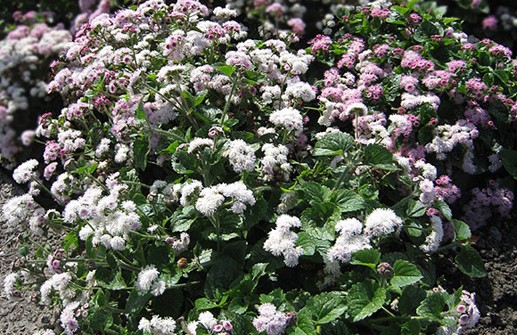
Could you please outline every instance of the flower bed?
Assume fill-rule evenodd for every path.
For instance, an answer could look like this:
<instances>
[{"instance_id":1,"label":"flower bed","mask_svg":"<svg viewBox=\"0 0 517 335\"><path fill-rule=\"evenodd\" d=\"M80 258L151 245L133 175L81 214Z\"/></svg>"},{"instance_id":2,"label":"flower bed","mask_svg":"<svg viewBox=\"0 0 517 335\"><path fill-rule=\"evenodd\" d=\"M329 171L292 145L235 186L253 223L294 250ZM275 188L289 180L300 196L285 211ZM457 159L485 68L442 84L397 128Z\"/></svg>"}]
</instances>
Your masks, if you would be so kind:
<instances>
[{"instance_id":1,"label":"flower bed","mask_svg":"<svg viewBox=\"0 0 517 335\"><path fill-rule=\"evenodd\" d=\"M24 287L37 290L40 303L61 306L60 333L173 334L456 334L475 326L480 316L474 294L460 289L444 290L449 278L437 277L436 267L445 253L454 259L454 266L464 274L476 278L486 275L480 256L471 245L472 233L493 218L507 216L512 207L514 180L517 176L515 142L515 87L516 65L508 49L489 40L469 44L454 18L445 18L410 7L377 5L337 8L331 34L309 38L305 49L296 49L302 29L299 21L291 21L291 31L263 32L261 40L247 38L256 34L234 20L239 14L229 7L211 9L199 1L181 0L170 5L158 0L151 0L112 15L100 14L79 29L64 58L56 64L49 90L62 94L66 108L42 115L36 133L46 146L41 160L31 159L14 169L13 179L30 187L28 193L11 199L3 206L2 219L11 225L25 225L32 234L47 236L61 232L64 237L61 247L24 245L20 250L25 261L4 282L4 292L13 297ZM254 4L266 13L278 13L283 7L268 3ZM38 260L25 257L33 246ZM54 334L54 330L42 330L40 334Z\"/></svg>"}]
</instances>

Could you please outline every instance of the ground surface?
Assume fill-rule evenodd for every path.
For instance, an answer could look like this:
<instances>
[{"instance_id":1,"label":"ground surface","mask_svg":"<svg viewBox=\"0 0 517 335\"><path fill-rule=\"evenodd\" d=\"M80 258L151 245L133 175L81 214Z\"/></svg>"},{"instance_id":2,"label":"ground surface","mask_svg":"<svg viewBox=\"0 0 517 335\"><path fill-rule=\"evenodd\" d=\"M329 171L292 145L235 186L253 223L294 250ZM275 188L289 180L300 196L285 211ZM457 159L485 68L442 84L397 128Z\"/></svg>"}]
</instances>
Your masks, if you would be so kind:
<instances>
[{"instance_id":1,"label":"ground surface","mask_svg":"<svg viewBox=\"0 0 517 335\"><path fill-rule=\"evenodd\" d=\"M488 273L488 277L471 280L458 273L448 273L446 278L456 278L455 288L461 285L467 290L477 292L476 301L482 315L477 327L466 334L471 335L517 335L517 227L511 219L503 222L492 222L490 227L486 227L478 232L479 237L476 246L485 261ZM0 335L31 335L35 331L48 326L51 322L56 320L56 314L43 307L32 303L30 295L25 295L15 300L10 301L6 299L2 289L0 295ZM8 228L4 223L0 223L0 285L6 275L10 273L10 268L18 257L18 244L20 240L21 229ZM13 182L7 173L0 169L0 206L11 196L23 193Z\"/></svg>"},{"instance_id":2,"label":"ground surface","mask_svg":"<svg viewBox=\"0 0 517 335\"><path fill-rule=\"evenodd\" d=\"M19 257L18 246L21 239L22 230L8 227L4 222L0 222L0 285L1 289L0 298L0 335L31 335L36 331L49 325L50 321L55 319L50 311L42 306L32 303L30 294L26 294L14 300L7 300L3 290L3 281L6 275L10 273L10 269ZM22 194L23 192L12 180L6 172L0 169L0 204L3 204L9 197Z\"/></svg>"}]
</instances>

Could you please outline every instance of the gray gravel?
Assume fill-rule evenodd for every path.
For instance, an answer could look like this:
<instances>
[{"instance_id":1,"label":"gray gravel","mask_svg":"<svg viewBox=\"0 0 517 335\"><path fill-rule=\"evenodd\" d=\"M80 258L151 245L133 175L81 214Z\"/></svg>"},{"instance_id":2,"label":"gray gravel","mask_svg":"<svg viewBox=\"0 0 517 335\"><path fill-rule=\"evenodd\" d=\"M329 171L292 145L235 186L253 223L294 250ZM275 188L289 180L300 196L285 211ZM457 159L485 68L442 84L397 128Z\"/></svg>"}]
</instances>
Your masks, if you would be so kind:
<instances>
[{"instance_id":1,"label":"gray gravel","mask_svg":"<svg viewBox=\"0 0 517 335\"><path fill-rule=\"evenodd\" d=\"M6 275L10 273L11 266L18 256L18 252L22 229L8 227L4 222L0 222L0 287L1 291L0 296L0 335L30 335L37 331L47 326L51 323L56 320L56 315L43 306L40 306L31 301L30 293L26 292L19 298L8 300L3 291L3 281ZM4 204L10 197L23 194L23 189L16 184L10 177L10 172L0 168L0 206Z\"/></svg>"}]
</instances>

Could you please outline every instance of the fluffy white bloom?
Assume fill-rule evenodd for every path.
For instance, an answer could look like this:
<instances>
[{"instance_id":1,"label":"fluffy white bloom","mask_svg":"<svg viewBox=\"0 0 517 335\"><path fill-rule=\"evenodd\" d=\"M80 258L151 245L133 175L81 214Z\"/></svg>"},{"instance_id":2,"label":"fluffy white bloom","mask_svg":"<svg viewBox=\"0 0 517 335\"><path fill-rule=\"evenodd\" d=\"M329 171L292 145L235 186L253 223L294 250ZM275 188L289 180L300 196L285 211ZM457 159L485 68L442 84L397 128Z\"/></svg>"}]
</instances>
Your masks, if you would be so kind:
<instances>
[{"instance_id":1,"label":"fluffy white bloom","mask_svg":"<svg viewBox=\"0 0 517 335\"><path fill-rule=\"evenodd\" d=\"M207 311L200 313L198 319L199 323L201 323L206 329L211 330L217 325L217 320L213 315L211 312Z\"/></svg>"},{"instance_id":2,"label":"fluffy white bloom","mask_svg":"<svg viewBox=\"0 0 517 335\"><path fill-rule=\"evenodd\" d=\"M3 282L4 286L4 292L6 295L8 299L12 299L15 295L17 291L16 287L16 283L19 277L18 273L11 273L5 277Z\"/></svg>"},{"instance_id":3,"label":"fluffy white bloom","mask_svg":"<svg viewBox=\"0 0 517 335\"><path fill-rule=\"evenodd\" d=\"M165 281L161 280L155 281L151 288L151 294L154 296L159 296L163 294L166 288L166 284Z\"/></svg>"},{"instance_id":4,"label":"fluffy white bloom","mask_svg":"<svg viewBox=\"0 0 517 335\"><path fill-rule=\"evenodd\" d=\"M338 221L335 226L336 233L337 232L339 232L341 236L348 237L352 237L350 236L362 233L363 225L358 219L354 218L349 218L347 219Z\"/></svg>"},{"instance_id":5,"label":"fluffy white bloom","mask_svg":"<svg viewBox=\"0 0 517 335\"><path fill-rule=\"evenodd\" d=\"M423 204L427 206L431 204L435 197L435 193L434 186L433 182L427 179L423 179L425 180L420 181L419 186L421 193L419 197L419 199Z\"/></svg>"},{"instance_id":6,"label":"fluffy white bloom","mask_svg":"<svg viewBox=\"0 0 517 335\"><path fill-rule=\"evenodd\" d=\"M80 304L77 300L65 306L61 313L60 317L60 321L66 335L71 335L75 333L79 328L79 324L76 318L75 311L79 306Z\"/></svg>"},{"instance_id":7,"label":"fluffy white bloom","mask_svg":"<svg viewBox=\"0 0 517 335\"><path fill-rule=\"evenodd\" d=\"M381 208L377 208L370 213L367 217L365 221L365 227L364 231L367 236L371 237L375 237L389 234L393 232L397 229L401 227L402 223L402 219L396 215L394 211L390 209Z\"/></svg>"},{"instance_id":8,"label":"fluffy white bloom","mask_svg":"<svg viewBox=\"0 0 517 335\"><path fill-rule=\"evenodd\" d=\"M186 206L190 205L191 197L193 193L197 190L199 190L203 189L203 186L201 182L197 180L192 180L182 186L181 191L180 203L182 206Z\"/></svg>"},{"instance_id":9,"label":"fluffy white bloom","mask_svg":"<svg viewBox=\"0 0 517 335\"><path fill-rule=\"evenodd\" d=\"M292 83L290 82L287 86L283 97L285 101L286 100L294 98L296 99L300 99L306 102L312 101L316 98L316 94L313 88L310 84L303 82L296 82Z\"/></svg>"},{"instance_id":10,"label":"fluffy white bloom","mask_svg":"<svg viewBox=\"0 0 517 335\"><path fill-rule=\"evenodd\" d=\"M479 136L479 131L474 124L465 120L459 120L453 125L441 125L436 127L433 132L434 137L432 142L427 144L425 148L427 152L433 152L436 154L436 158L440 160L445 160L448 154L459 144L463 144L467 149L467 151L473 151L474 149L473 140Z\"/></svg>"},{"instance_id":11,"label":"fluffy white bloom","mask_svg":"<svg viewBox=\"0 0 517 335\"><path fill-rule=\"evenodd\" d=\"M25 194L20 196L14 197L8 200L2 207L1 220L11 227L24 223L28 223L34 226L33 232L37 234L40 232L39 223L44 222L44 211L40 205L36 202L30 194Z\"/></svg>"},{"instance_id":12,"label":"fluffy white bloom","mask_svg":"<svg viewBox=\"0 0 517 335\"><path fill-rule=\"evenodd\" d=\"M283 128L291 132L298 136L302 133L303 129L303 118L301 112L293 108L286 108L274 111L269 117L269 121L275 125L275 126Z\"/></svg>"},{"instance_id":13,"label":"fluffy white bloom","mask_svg":"<svg viewBox=\"0 0 517 335\"><path fill-rule=\"evenodd\" d=\"M235 172L240 173L246 170L249 171L253 171L255 167L255 162L256 158L254 152L256 151L244 141L240 139L229 142L231 143L228 148L223 155L227 156L232 167Z\"/></svg>"},{"instance_id":14,"label":"fluffy white bloom","mask_svg":"<svg viewBox=\"0 0 517 335\"><path fill-rule=\"evenodd\" d=\"M59 294L60 298L64 305L68 304L75 295L74 291L68 287L72 279L71 273L64 272L64 273L55 274L41 285L40 290L41 298L41 302L45 304L51 304L51 295L54 290Z\"/></svg>"},{"instance_id":15,"label":"fluffy white bloom","mask_svg":"<svg viewBox=\"0 0 517 335\"><path fill-rule=\"evenodd\" d=\"M289 154L289 150L286 146L282 145L276 146L270 143L267 143L262 146L262 151L264 152L264 156L261 160L261 165L262 163L264 174L265 172L264 179L267 180L273 180L276 173L282 173L283 179L288 180L292 168L288 161L287 155Z\"/></svg>"},{"instance_id":16,"label":"fluffy white bloom","mask_svg":"<svg viewBox=\"0 0 517 335\"><path fill-rule=\"evenodd\" d=\"M278 256L282 255L284 258L284 263L289 267L295 267L298 263L298 259L303 253L303 248L295 246L298 237L295 232L290 231L290 227L300 227L302 222L296 217L283 214L277 218L276 224L276 228L268 233L268 237L263 246L264 250L271 252L274 256Z\"/></svg>"},{"instance_id":17,"label":"fluffy white bloom","mask_svg":"<svg viewBox=\"0 0 517 335\"><path fill-rule=\"evenodd\" d=\"M340 234L335 243L327 252L327 256L330 262L333 263L338 260L344 263L348 263L351 259L353 253L359 250L371 248L369 237L362 234L363 230L363 224L358 220L354 218L348 218L350 219L341 220L336 223L335 230L340 233Z\"/></svg>"},{"instance_id":18,"label":"fluffy white bloom","mask_svg":"<svg viewBox=\"0 0 517 335\"><path fill-rule=\"evenodd\" d=\"M163 318L157 315L153 315L150 321L144 317L139 321L138 329L143 331L147 335L175 335L174 331L176 327L176 323L173 318L169 317L165 317Z\"/></svg>"},{"instance_id":19,"label":"fluffy white bloom","mask_svg":"<svg viewBox=\"0 0 517 335\"><path fill-rule=\"evenodd\" d=\"M207 216L213 215L224 203L225 199L229 198L233 200L232 211L237 214L241 214L246 209L248 205L255 205L255 199L252 191L248 189L242 181L239 181L231 184L222 183L208 188L204 188L200 193L195 205L195 207L198 211Z\"/></svg>"},{"instance_id":20,"label":"fluffy white bloom","mask_svg":"<svg viewBox=\"0 0 517 335\"><path fill-rule=\"evenodd\" d=\"M32 334L35 335L55 335L55 333L51 330L48 329L44 330L39 330Z\"/></svg>"},{"instance_id":21,"label":"fluffy white bloom","mask_svg":"<svg viewBox=\"0 0 517 335\"><path fill-rule=\"evenodd\" d=\"M265 332L268 335L282 335L289 324L290 318L286 314L276 310L276 308L273 304L269 303L265 303L258 307L259 316L253 319L253 324L256 329L259 333Z\"/></svg>"},{"instance_id":22,"label":"fluffy white bloom","mask_svg":"<svg viewBox=\"0 0 517 335\"><path fill-rule=\"evenodd\" d=\"M254 206L255 202L255 198L252 191L248 189L242 181L240 181L230 184L219 184L218 186L219 192L227 198L231 198L237 202L234 202L244 206L243 208L246 209L246 205ZM241 211L236 214L243 213Z\"/></svg>"},{"instance_id":23,"label":"fluffy white bloom","mask_svg":"<svg viewBox=\"0 0 517 335\"><path fill-rule=\"evenodd\" d=\"M201 191L198 199L195 204L195 208L201 213L206 216L210 216L214 214L217 210L223 203L225 198L219 191L218 187L208 187L210 188L205 188Z\"/></svg>"},{"instance_id":24,"label":"fluffy white bloom","mask_svg":"<svg viewBox=\"0 0 517 335\"><path fill-rule=\"evenodd\" d=\"M154 265L148 265L143 269L142 269L138 275L137 281L136 281L135 285L138 290L142 292L147 292L158 278L160 273L159 272Z\"/></svg>"},{"instance_id":25,"label":"fluffy white bloom","mask_svg":"<svg viewBox=\"0 0 517 335\"><path fill-rule=\"evenodd\" d=\"M417 168L421 171L422 177L433 181L436 179L437 175L437 171L435 166L431 164L427 163L422 160L417 160L414 165Z\"/></svg>"},{"instance_id":26,"label":"fluffy white bloom","mask_svg":"<svg viewBox=\"0 0 517 335\"><path fill-rule=\"evenodd\" d=\"M111 140L107 138L103 138L99 144L96 148L95 152L95 156L99 158L100 157L105 153L109 151L111 142Z\"/></svg>"},{"instance_id":27,"label":"fluffy white bloom","mask_svg":"<svg viewBox=\"0 0 517 335\"><path fill-rule=\"evenodd\" d=\"M214 143L215 142L211 139L205 138L194 138L189 144L187 151L189 153L193 153L203 147L213 147Z\"/></svg>"},{"instance_id":28,"label":"fluffy white bloom","mask_svg":"<svg viewBox=\"0 0 517 335\"><path fill-rule=\"evenodd\" d=\"M22 184L38 178L38 172L35 170L40 163L35 159L30 159L17 167L13 172L13 178L18 184Z\"/></svg>"},{"instance_id":29,"label":"fluffy white bloom","mask_svg":"<svg viewBox=\"0 0 517 335\"><path fill-rule=\"evenodd\" d=\"M420 247L421 250L427 253L433 252L437 250L441 243L444 235L442 220L437 216L431 216L430 220L431 220L432 229L433 229L431 233L427 236L425 242Z\"/></svg>"},{"instance_id":30,"label":"fluffy white bloom","mask_svg":"<svg viewBox=\"0 0 517 335\"><path fill-rule=\"evenodd\" d=\"M130 147L124 144L118 143L115 147L116 154L114 159L116 163L122 163L128 161L131 157L131 152Z\"/></svg>"}]
</instances>

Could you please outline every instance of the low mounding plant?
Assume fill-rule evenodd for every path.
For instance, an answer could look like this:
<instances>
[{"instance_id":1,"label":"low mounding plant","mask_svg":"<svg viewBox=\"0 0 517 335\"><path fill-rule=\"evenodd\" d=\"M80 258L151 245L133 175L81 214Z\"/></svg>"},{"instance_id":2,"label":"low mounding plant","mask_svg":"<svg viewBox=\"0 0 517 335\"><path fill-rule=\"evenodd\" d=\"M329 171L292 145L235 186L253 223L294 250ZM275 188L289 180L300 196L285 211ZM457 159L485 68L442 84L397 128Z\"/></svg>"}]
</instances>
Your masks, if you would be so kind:
<instances>
[{"instance_id":1,"label":"low mounding plant","mask_svg":"<svg viewBox=\"0 0 517 335\"><path fill-rule=\"evenodd\" d=\"M515 174L515 103L512 99L515 85L515 66L507 49L490 41L468 44L453 20L419 12L408 7L367 6L338 14L335 36L320 35L311 40L308 49L293 50L289 44L292 39L250 40L231 7L210 9L196 0L180 0L170 6L159 0L151 0L112 15L100 14L79 30L64 60L60 61L48 89L62 94L66 107L58 113L42 115L36 134L46 141L42 160L31 159L14 170L13 177L19 184L29 183L29 193L11 199L3 206L2 217L10 225L26 225L32 233L49 237L60 233L64 236L59 247L46 244L31 248L29 232L16 270L4 280L4 293L13 298L25 287L37 289L40 303L61 306L60 329L42 330L39 334L238 334L457 334L474 326L480 317L473 294L454 287L436 269L446 254L463 274L476 277L486 275L481 259L470 243L471 229L480 225L469 211L505 215L511 207L513 194L507 188ZM488 185L468 183L472 175Z\"/></svg>"}]
</instances>

